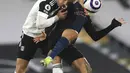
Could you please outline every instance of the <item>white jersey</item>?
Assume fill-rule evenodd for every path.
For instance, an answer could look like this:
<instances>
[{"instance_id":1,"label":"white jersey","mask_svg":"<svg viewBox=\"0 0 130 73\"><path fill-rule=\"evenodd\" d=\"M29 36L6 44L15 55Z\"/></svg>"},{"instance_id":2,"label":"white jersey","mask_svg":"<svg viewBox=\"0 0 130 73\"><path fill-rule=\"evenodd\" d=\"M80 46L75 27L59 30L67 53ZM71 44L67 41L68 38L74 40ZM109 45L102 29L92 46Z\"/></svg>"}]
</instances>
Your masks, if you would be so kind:
<instances>
[{"instance_id":1,"label":"white jersey","mask_svg":"<svg viewBox=\"0 0 130 73\"><path fill-rule=\"evenodd\" d=\"M54 16L50 18L47 18L51 15L53 15L56 10L58 10L59 7L58 6L56 0L38 0L34 5L29 13L25 22L23 26L23 33L31 37L35 37L39 36L42 32L45 32L45 28L50 26L56 22L57 20L58 22L59 17L58 19L57 15Z\"/></svg>"}]
</instances>

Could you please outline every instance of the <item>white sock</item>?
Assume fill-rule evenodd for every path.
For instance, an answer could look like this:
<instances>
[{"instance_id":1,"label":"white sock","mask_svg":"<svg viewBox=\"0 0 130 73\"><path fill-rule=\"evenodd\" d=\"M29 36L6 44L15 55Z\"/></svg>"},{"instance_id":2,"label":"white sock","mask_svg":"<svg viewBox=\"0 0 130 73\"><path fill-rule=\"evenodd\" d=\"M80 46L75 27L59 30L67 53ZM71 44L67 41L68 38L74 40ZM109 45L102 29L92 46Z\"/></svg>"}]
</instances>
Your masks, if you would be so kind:
<instances>
[{"instance_id":1,"label":"white sock","mask_svg":"<svg viewBox=\"0 0 130 73\"><path fill-rule=\"evenodd\" d=\"M53 68L52 71L52 73L63 73L63 72L62 68Z\"/></svg>"},{"instance_id":2,"label":"white sock","mask_svg":"<svg viewBox=\"0 0 130 73\"><path fill-rule=\"evenodd\" d=\"M16 71L13 72L16 73Z\"/></svg>"},{"instance_id":3,"label":"white sock","mask_svg":"<svg viewBox=\"0 0 130 73\"><path fill-rule=\"evenodd\" d=\"M62 65L59 63L55 64L53 64L53 66L52 73L63 73Z\"/></svg>"}]
</instances>

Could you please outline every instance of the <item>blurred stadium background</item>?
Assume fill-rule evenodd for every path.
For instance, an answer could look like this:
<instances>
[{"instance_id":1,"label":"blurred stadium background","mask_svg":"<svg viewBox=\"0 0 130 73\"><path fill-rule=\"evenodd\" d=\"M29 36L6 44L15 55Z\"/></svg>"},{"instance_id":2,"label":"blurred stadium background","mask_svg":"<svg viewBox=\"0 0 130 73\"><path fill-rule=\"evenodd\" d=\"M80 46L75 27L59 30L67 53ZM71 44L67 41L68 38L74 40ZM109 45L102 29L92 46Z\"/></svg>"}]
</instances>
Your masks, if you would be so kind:
<instances>
[{"instance_id":1,"label":"blurred stadium background","mask_svg":"<svg viewBox=\"0 0 130 73\"><path fill-rule=\"evenodd\" d=\"M94 16L92 17L95 28L97 28L97 30L104 28L109 25L113 17L117 18L121 17L125 19L127 23L121 27L119 27L115 29L110 33L106 36L100 40L96 42L92 41L90 37L85 32L83 28L82 32L81 32L76 44L77 48L81 51L88 60L90 63L93 69L93 73L130 73L130 31L129 33L130 25L130 0L102 0L102 7L100 11ZM0 73L13 73L14 69L15 71L15 66L16 52L18 47L17 45L20 40L20 36L21 34L22 28L21 28L24 22L29 11L33 5L36 0L0 0L0 46ZM51 73L51 69L50 68L44 69L39 63L40 60L42 56L41 55L38 50L36 55L35 58L30 63L28 67L28 72L26 73L41 73L45 72L47 73ZM64 62L64 72L67 73L76 73L74 69L70 67Z\"/></svg>"}]
</instances>

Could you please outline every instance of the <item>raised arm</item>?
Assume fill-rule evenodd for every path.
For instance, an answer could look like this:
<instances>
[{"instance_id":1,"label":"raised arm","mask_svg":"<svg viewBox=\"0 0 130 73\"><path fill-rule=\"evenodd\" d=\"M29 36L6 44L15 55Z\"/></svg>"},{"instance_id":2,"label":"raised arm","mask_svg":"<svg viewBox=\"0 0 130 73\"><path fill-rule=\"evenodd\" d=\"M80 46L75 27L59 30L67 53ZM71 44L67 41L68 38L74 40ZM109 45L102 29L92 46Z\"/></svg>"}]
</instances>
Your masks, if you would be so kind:
<instances>
[{"instance_id":1,"label":"raised arm","mask_svg":"<svg viewBox=\"0 0 130 73\"><path fill-rule=\"evenodd\" d=\"M96 31L91 22L91 19L89 18L87 23L86 21L86 25L85 23L84 27L86 31L93 40L96 41L100 39L106 35L115 28L122 25L120 22L115 19L113 19L110 25L104 29L100 30L101 31Z\"/></svg>"}]
</instances>

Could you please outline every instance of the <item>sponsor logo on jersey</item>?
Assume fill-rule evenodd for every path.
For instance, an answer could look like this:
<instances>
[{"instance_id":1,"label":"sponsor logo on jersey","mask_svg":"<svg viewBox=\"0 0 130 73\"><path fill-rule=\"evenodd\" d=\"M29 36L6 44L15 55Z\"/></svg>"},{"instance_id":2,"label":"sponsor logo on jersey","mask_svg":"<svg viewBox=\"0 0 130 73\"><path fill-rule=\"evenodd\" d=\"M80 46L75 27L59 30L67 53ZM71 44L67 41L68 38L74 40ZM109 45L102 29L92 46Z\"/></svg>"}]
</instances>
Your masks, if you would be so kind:
<instances>
[{"instance_id":1,"label":"sponsor logo on jersey","mask_svg":"<svg viewBox=\"0 0 130 73\"><path fill-rule=\"evenodd\" d=\"M48 4L45 5L45 10L50 11L51 10L51 6Z\"/></svg>"}]
</instances>

